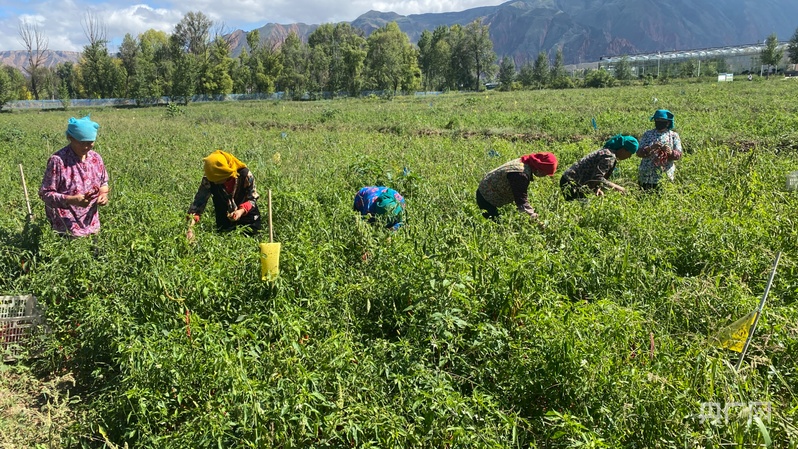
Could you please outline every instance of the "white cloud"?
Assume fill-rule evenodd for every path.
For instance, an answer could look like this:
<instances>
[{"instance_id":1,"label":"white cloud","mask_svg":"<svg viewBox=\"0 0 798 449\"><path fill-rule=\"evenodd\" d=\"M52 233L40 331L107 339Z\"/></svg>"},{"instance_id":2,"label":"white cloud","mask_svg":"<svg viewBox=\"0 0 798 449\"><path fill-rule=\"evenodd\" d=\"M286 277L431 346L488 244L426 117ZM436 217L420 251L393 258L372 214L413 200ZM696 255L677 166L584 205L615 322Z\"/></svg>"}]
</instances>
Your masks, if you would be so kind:
<instances>
[{"instance_id":1,"label":"white cloud","mask_svg":"<svg viewBox=\"0 0 798 449\"><path fill-rule=\"evenodd\" d=\"M346 2L332 2L328 0L275 0L267 2L251 0L227 0L223 2L215 0L199 0L185 3L190 6L188 10L201 11L216 21L223 20L229 25L233 23L245 23L254 24L258 27L268 23L277 23L284 24L301 22L308 24L334 23L344 21L351 21L371 10L386 12L395 12L402 15L437 12L460 11L475 7L501 4L505 0L458 0L438 1L428 0L406 1L387 1L353 0Z\"/></svg>"},{"instance_id":2,"label":"white cloud","mask_svg":"<svg viewBox=\"0 0 798 449\"><path fill-rule=\"evenodd\" d=\"M126 33L134 37L150 29L171 33L175 24L181 20L183 16L180 12L163 8L154 8L148 5L143 4L139 4L120 9L107 11L103 14L99 15L107 27L109 39L119 43Z\"/></svg>"},{"instance_id":3,"label":"white cloud","mask_svg":"<svg viewBox=\"0 0 798 449\"><path fill-rule=\"evenodd\" d=\"M43 15L37 14L23 14L19 16L19 22L28 24L36 26L40 26L45 25L46 19Z\"/></svg>"},{"instance_id":4,"label":"white cloud","mask_svg":"<svg viewBox=\"0 0 798 449\"><path fill-rule=\"evenodd\" d=\"M393 12L404 15L439 12L460 11L474 7L500 4L504 0L420 0L386 1L354 0L347 2L333 2L329 0L198 0L152 0L132 5L122 0L49 0L25 2L0 0L0 50L20 50L23 46L19 43L18 28L20 20L27 20L38 25L49 39L49 48L53 50L81 51L87 42L81 23L88 11L105 25L110 44L109 49L113 52L126 33L136 36L150 28L170 33L178 22L190 11L201 11L226 31L240 28L249 31L269 23L287 24L300 22L308 24L334 23L344 21L351 21L370 10Z\"/></svg>"}]
</instances>

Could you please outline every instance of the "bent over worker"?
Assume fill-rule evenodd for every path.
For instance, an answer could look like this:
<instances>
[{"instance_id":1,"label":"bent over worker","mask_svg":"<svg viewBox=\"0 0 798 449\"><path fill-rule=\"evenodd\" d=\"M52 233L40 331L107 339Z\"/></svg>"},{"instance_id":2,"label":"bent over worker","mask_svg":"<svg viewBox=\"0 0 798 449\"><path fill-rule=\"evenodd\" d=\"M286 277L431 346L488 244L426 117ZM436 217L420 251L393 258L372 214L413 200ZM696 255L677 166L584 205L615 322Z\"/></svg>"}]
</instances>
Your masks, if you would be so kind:
<instances>
[{"instance_id":1,"label":"bent over worker","mask_svg":"<svg viewBox=\"0 0 798 449\"><path fill-rule=\"evenodd\" d=\"M528 201L528 189L533 177L552 176L556 171L558 162L556 156L549 152L543 152L530 154L514 159L487 173L480 182L476 194L476 201L479 208L485 211L482 215L486 218L495 220L499 215L498 208L511 203L515 203L517 210L527 214L533 220L537 219L538 215Z\"/></svg>"},{"instance_id":2,"label":"bent over worker","mask_svg":"<svg viewBox=\"0 0 798 449\"><path fill-rule=\"evenodd\" d=\"M194 240L193 225L199 221L209 199L213 201L217 230L222 232L229 231L241 226L247 227L247 232L252 235L257 234L261 228L261 217L257 202L259 198L255 185L254 176L244 163L231 154L218 149L204 159L204 174L197 192L188 211L189 228L186 235L189 240Z\"/></svg>"}]
</instances>

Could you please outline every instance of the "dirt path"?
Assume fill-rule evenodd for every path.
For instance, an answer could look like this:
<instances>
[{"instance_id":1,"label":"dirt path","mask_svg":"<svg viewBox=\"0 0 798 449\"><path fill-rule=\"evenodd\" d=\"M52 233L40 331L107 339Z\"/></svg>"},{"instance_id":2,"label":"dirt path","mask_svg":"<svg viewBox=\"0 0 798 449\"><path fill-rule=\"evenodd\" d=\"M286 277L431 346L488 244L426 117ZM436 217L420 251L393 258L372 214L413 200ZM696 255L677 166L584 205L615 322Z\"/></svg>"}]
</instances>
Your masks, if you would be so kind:
<instances>
[{"instance_id":1,"label":"dirt path","mask_svg":"<svg viewBox=\"0 0 798 449\"><path fill-rule=\"evenodd\" d=\"M2 364L0 368L0 449L42 448L59 448L64 446L63 431L74 422L74 416L70 406L79 399L69 396L69 391L74 385L74 379L69 375L45 381L36 378L27 367Z\"/></svg>"}]
</instances>

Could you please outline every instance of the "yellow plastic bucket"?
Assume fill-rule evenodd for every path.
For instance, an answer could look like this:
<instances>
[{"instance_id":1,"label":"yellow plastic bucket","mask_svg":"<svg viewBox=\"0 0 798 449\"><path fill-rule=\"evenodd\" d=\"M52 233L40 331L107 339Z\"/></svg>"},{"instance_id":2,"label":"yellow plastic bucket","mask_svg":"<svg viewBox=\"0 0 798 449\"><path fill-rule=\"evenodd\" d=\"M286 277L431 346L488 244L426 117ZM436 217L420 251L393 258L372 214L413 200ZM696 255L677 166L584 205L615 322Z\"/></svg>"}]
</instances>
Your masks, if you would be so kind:
<instances>
[{"instance_id":1,"label":"yellow plastic bucket","mask_svg":"<svg viewBox=\"0 0 798 449\"><path fill-rule=\"evenodd\" d=\"M280 243L260 243L261 278L264 281L275 279L279 274L279 260L281 245Z\"/></svg>"}]
</instances>

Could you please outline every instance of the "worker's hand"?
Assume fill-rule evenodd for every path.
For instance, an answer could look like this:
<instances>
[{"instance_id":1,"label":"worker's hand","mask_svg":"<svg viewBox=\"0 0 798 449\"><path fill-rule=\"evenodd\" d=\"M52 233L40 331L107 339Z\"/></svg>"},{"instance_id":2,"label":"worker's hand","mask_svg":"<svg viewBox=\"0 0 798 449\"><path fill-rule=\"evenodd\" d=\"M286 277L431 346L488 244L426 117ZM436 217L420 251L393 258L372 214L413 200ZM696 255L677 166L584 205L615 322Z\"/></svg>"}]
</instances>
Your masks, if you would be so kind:
<instances>
[{"instance_id":1,"label":"worker's hand","mask_svg":"<svg viewBox=\"0 0 798 449\"><path fill-rule=\"evenodd\" d=\"M195 239L195 236L192 228L190 228L187 230L186 237L189 243L194 243Z\"/></svg>"},{"instance_id":2,"label":"worker's hand","mask_svg":"<svg viewBox=\"0 0 798 449\"><path fill-rule=\"evenodd\" d=\"M88 198L83 194L76 194L78 195L67 196L65 200L67 204L82 207L87 207L91 204L92 198Z\"/></svg>"},{"instance_id":3,"label":"worker's hand","mask_svg":"<svg viewBox=\"0 0 798 449\"><path fill-rule=\"evenodd\" d=\"M94 199L99 195L100 191L98 187L95 186L91 188L91 189L84 193L84 198L85 198L90 201Z\"/></svg>"},{"instance_id":4,"label":"worker's hand","mask_svg":"<svg viewBox=\"0 0 798 449\"><path fill-rule=\"evenodd\" d=\"M530 219L530 221L534 223L535 222L538 220L539 216L539 214L533 212L529 215Z\"/></svg>"},{"instance_id":5,"label":"worker's hand","mask_svg":"<svg viewBox=\"0 0 798 449\"><path fill-rule=\"evenodd\" d=\"M227 215L230 220L235 222L239 220L246 212L244 209L240 208L232 212Z\"/></svg>"},{"instance_id":6,"label":"worker's hand","mask_svg":"<svg viewBox=\"0 0 798 449\"><path fill-rule=\"evenodd\" d=\"M620 186L616 186L615 190L619 192L620 194L625 195L627 193L626 189Z\"/></svg>"},{"instance_id":7,"label":"worker's hand","mask_svg":"<svg viewBox=\"0 0 798 449\"><path fill-rule=\"evenodd\" d=\"M97 204L101 206L104 206L108 204L108 192L100 192L97 197Z\"/></svg>"},{"instance_id":8,"label":"worker's hand","mask_svg":"<svg viewBox=\"0 0 798 449\"><path fill-rule=\"evenodd\" d=\"M604 196L604 194L603 190L599 189L596 192L596 196L600 197Z\"/></svg>"}]
</instances>

